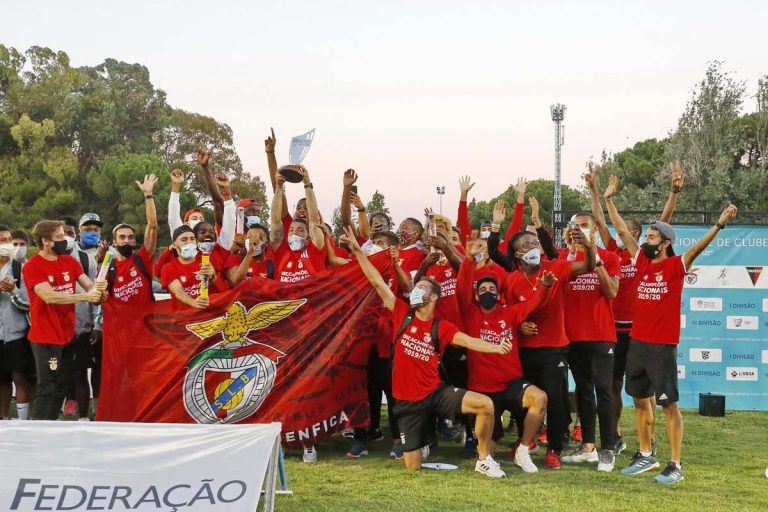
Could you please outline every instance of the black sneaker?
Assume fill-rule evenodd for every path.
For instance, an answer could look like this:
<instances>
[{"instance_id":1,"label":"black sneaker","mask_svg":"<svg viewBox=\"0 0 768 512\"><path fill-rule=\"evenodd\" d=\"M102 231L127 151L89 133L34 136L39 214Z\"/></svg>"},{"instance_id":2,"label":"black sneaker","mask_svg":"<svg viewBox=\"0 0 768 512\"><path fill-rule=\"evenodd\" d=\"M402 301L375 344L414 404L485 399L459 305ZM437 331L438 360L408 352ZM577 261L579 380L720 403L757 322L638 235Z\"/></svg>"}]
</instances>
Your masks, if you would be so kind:
<instances>
[{"instance_id":1,"label":"black sneaker","mask_svg":"<svg viewBox=\"0 0 768 512\"><path fill-rule=\"evenodd\" d=\"M369 452L366 448L363 442L356 439L350 449L346 454L347 458L359 458L362 456L367 456Z\"/></svg>"},{"instance_id":2,"label":"black sneaker","mask_svg":"<svg viewBox=\"0 0 768 512\"><path fill-rule=\"evenodd\" d=\"M379 429L372 429L368 431L367 436L367 440L370 441L377 441L383 438L384 437L382 431Z\"/></svg>"},{"instance_id":3,"label":"black sneaker","mask_svg":"<svg viewBox=\"0 0 768 512\"><path fill-rule=\"evenodd\" d=\"M436 430L439 434L448 439L454 439L459 436L459 432L454 428L449 427L445 420L439 422Z\"/></svg>"},{"instance_id":4,"label":"black sneaker","mask_svg":"<svg viewBox=\"0 0 768 512\"><path fill-rule=\"evenodd\" d=\"M616 441L613 452L614 451L615 455L618 455L628 447L621 436L619 436Z\"/></svg>"},{"instance_id":5,"label":"black sneaker","mask_svg":"<svg viewBox=\"0 0 768 512\"><path fill-rule=\"evenodd\" d=\"M678 482L684 480L682 467L678 467L675 463L670 461L664 470L658 475L654 479L655 482L666 484L673 484Z\"/></svg>"}]
</instances>

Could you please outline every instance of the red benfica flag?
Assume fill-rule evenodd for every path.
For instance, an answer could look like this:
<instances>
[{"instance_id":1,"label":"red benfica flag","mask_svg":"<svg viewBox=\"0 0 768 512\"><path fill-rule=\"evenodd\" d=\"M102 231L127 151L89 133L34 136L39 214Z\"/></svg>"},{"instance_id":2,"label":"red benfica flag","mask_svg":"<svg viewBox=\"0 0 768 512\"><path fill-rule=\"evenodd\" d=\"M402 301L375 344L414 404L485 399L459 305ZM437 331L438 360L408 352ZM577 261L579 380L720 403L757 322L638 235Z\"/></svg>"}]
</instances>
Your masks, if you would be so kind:
<instances>
[{"instance_id":1,"label":"red benfica flag","mask_svg":"<svg viewBox=\"0 0 768 512\"><path fill-rule=\"evenodd\" d=\"M102 421L188 423L283 422L283 442L288 445L317 442L346 426L363 427L369 423L366 383L367 358L374 340L381 301L355 262L298 283L283 283L261 278L251 279L235 289L212 296L210 307L200 311L171 300L136 307L109 301L104 305L104 337L103 372L97 419ZM371 261L387 275L392 267L389 253L374 256Z\"/></svg>"}]
</instances>

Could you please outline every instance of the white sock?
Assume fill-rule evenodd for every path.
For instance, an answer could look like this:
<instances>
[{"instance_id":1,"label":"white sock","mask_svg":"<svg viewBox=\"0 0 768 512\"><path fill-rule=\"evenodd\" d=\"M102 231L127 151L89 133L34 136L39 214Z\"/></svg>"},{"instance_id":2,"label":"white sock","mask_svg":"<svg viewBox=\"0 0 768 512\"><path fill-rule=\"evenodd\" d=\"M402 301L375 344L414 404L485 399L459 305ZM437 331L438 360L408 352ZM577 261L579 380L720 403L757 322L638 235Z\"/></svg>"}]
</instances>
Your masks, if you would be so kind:
<instances>
[{"instance_id":1,"label":"white sock","mask_svg":"<svg viewBox=\"0 0 768 512\"><path fill-rule=\"evenodd\" d=\"M516 451L521 451L528 452L529 450L528 445L524 444L521 442L518 446Z\"/></svg>"},{"instance_id":2,"label":"white sock","mask_svg":"<svg viewBox=\"0 0 768 512\"><path fill-rule=\"evenodd\" d=\"M29 416L29 403L17 403L16 408L17 408L18 418L21 420L27 420L29 419L28 414Z\"/></svg>"},{"instance_id":3,"label":"white sock","mask_svg":"<svg viewBox=\"0 0 768 512\"><path fill-rule=\"evenodd\" d=\"M641 455L645 457L650 457L652 454L652 452L648 451L650 452L642 452L641 450Z\"/></svg>"}]
</instances>

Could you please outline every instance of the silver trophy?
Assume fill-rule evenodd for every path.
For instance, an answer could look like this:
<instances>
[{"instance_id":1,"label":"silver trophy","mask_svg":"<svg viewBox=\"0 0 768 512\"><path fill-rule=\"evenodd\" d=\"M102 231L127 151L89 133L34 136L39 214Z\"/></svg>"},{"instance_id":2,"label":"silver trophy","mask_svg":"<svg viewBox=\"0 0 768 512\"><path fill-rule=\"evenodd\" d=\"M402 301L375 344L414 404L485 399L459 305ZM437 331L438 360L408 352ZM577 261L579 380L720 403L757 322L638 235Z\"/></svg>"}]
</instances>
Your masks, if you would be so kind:
<instances>
[{"instance_id":1,"label":"silver trophy","mask_svg":"<svg viewBox=\"0 0 768 512\"><path fill-rule=\"evenodd\" d=\"M292 138L289 149L289 164L281 167L278 172L285 177L286 181L294 183L298 183L302 181L304 177L304 172L301 164L306 156L311 146L315 133L315 128L305 133Z\"/></svg>"}]
</instances>

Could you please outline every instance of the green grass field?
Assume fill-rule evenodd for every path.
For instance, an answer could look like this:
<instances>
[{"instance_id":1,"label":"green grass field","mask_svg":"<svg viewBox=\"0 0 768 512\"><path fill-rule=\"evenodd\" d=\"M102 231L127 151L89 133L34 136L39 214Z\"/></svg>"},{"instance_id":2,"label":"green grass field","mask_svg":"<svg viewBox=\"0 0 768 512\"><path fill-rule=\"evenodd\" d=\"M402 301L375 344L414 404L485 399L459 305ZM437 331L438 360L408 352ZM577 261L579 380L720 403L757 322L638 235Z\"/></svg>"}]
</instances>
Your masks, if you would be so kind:
<instances>
[{"instance_id":1,"label":"green grass field","mask_svg":"<svg viewBox=\"0 0 768 512\"><path fill-rule=\"evenodd\" d=\"M658 510L665 511L768 511L768 480L764 474L768 460L768 412L728 412L725 418L702 417L694 410L684 410L685 432L683 447L684 481L673 486L665 486L651 482L655 471L632 477L619 474L619 470L626 465L637 447L633 424L634 410L628 407L623 416L623 431L629 449L617 457L617 469L611 473L597 473L595 464L551 470L543 467L544 449L532 456L540 471L535 475L524 474L506 456L514 436L508 435L497 450L497 459L509 476L502 480L491 479L474 471L474 460L462 458L460 444L441 439L439 447L427 461L456 463L460 468L455 471L424 470L407 474L401 462L389 457L391 442L385 439L369 444L370 456L350 461L344 456L352 441L337 436L318 447L319 461L316 465L303 464L300 450L287 450L286 455L287 478L294 496L278 496L275 510L308 512L331 510L387 511L392 512L437 510L442 511L507 511L568 512L601 510L618 511ZM660 410L657 420L658 457L664 467L668 456L663 415Z\"/></svg>"}]
</instances>

